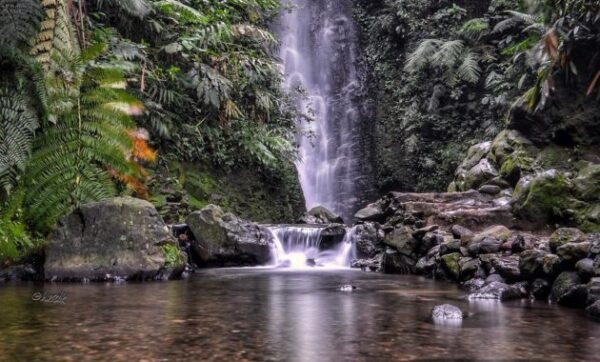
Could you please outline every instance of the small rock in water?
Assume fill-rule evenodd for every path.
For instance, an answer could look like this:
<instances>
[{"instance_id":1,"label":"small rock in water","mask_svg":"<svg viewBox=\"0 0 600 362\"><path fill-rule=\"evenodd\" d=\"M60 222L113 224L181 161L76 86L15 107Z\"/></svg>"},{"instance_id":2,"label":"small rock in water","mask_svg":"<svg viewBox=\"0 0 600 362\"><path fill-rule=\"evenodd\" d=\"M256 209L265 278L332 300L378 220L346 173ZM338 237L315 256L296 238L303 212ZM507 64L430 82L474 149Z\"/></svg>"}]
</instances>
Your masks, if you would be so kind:
<instances>
[{"instance_id":1,"label":"small rock in water","mask_svg":"<svg viewBox=\"0 0 600 362\"><path fill-rule=\"evenodd\" d=\"M352 285L346 284L347 285L343 285L340 287L340 291L345 292L351 292L356 289L357 289L357 287Z\"/></svg>"},{"instance_id":2,"label":"small rock in water","mask_svg":"<svg viewBox=\"0 0 600 362\"><path fill-rule=\"evenodd\" d=\"M460 322L463 318L463 313L461 309L455 306L449 304L440 305L436 306L432 309L431 315L432 319L435 323L442 323L450 321L451 322Z\"/></svg>"},{"instance_id":3,"label":"small rock in water","mask_svg":"<svg viewBox=\"0 0 600 362\"><path fill-rule=\"evenodd\" d=\"M306 265L311 267L315 267L317 264L315 260L316 259L307 259L306 261Z\"/></svg>"}]
</instances>

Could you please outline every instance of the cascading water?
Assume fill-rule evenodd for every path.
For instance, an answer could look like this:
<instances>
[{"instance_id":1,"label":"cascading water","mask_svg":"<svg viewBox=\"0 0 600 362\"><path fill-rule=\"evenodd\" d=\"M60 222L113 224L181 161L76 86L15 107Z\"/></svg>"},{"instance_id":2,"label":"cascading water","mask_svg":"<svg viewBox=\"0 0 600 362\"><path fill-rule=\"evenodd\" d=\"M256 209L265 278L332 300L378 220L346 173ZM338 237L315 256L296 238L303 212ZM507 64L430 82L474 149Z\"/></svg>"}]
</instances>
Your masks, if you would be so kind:
<instances>
[{"instance_id":1,"label":"cascading water","mask_svg":"<svg viewBox=\"0 0 600 362\"><path fill-rule=\"evenodd\" d=\"M318 266L319 267L348 267L355 255L354 233L355 228L351 228L347 230L342 240L330 250L321 250L321 242L323 238L323 234L324 226L308 225L278 225L269 228L273 236L273 259L276 266L295 268L294 269Z\"/></svg>"},{"instance_id":2,"label":"cascading water","mask_svg":"<svg viewBox=\"0 0 600 362\"><path fill-rule=\"evenodd\" d=\"M293 92L300 89L302 95L297 98L298 110L312 120L301 117L298 121L303 134L299 135L300 159L297 166L307 208L322 205L342 216L346 222L350 222L361 201L367 180L365 148L361 139L361 123L366 113L362 97L363 93L357 63L357 41L352 16L350 0L291 0L291 9L282 15L279 30L281 41L281 56L287 88Z\"/></svg>"}]
</instances>

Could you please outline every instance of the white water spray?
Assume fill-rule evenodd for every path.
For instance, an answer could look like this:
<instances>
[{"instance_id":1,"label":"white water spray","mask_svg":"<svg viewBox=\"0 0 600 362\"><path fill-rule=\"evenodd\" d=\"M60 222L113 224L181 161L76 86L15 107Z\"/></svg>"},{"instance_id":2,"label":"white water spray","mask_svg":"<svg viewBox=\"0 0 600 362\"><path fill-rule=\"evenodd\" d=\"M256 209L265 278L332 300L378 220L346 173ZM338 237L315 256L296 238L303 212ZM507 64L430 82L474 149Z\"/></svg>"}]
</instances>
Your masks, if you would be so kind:
<instances>
[{"instance_id":1,"label":"white water spray","mask_svg":"<svg viewBox=\"0 0 600 362\"><path fill-rule=\"evenodd\" d=\"M325 226L305 225L297 225L291 226L281 225L279 226L273 226L269 228L273 236L273 256L274 264L279 267L285 267L295 269L302 269L314 267L336 268L349 267L352 260L356 255L354 238L355 234L355 228L351 228L347 230L344 237L339 243L328 250L321 250L322 232Z\"/></svg>"}]
</instances>

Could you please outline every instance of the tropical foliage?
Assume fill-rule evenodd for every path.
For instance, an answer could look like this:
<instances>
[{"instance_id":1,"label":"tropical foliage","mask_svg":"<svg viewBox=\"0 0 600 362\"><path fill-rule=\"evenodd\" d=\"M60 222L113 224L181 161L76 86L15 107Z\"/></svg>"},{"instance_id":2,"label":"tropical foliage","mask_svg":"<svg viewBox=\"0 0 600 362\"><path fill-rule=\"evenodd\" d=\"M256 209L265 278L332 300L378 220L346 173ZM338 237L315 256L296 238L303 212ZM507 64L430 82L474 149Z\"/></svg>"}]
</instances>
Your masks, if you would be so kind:
<instances>
[{"instance_id":1,"label":"tropical foliage","mask_svg":"<svg viewBox=\"0 0 600 362\"><path fill-rule=\"evenodd\" d=\"M265 26L279 8L278 0L182 1L170 0L71 0L3 0L0 4L0 204L0 261L16 258L34 244L32 235L44 236L60 217L82 204L123 193L149 197L145 184L150 175L143 167L163 158L173 157L183 161L211 162L218 167L252 166L267 173L294 159L293 128L295 114L287 95L282 93L275 54L277 41Z\"/></svg>"}]
</instances>

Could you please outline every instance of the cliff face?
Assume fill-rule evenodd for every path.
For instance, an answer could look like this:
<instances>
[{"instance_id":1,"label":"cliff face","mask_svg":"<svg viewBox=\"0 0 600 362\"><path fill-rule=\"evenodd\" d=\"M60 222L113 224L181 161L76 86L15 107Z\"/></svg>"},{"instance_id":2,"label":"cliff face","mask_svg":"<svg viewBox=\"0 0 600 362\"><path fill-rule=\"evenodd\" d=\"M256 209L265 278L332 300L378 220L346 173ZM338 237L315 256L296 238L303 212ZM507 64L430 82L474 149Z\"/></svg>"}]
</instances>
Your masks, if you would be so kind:
<instances>
[{"instance_id":1,"label":"cliff face","mask_svg":"<svg viewBox=\"0 0 600 362\"><path fill-rule=\"evenodd\" d=\"M598 57L600 22L585 16L584 10L570 14L568 22L557 19L544 23L536 18L512 17L506 10L522 10L518 2L507 0L449 2L420 0L377 1L355 0L355 16L360 27L365 59L371 70L370 95L376 112L370 134L373 139L374 164L378 190L382 194L390 190L409 191L464 191L481 188L502 190L515 215L531 228L537 229L562 225L579 227L587 231L600 231L600 122L597 84L600 77ZM577 20L583 25L584 33L577 36ZM455 53L446 51L456 46ZM537 34L530 30L537 26Z\"/></svg>"},{"instance_id":2,"label":"cliff face","mask_svg":"<svg viewBox=\"0 0 600 362\"><path fill-rule=\"evenodd\" d=\"M482 12L488 2L474 1L464 2L464 11L451 3L420 0L392 1L376 1L356 0L355 5L355 15L361 31L361 39L366 61L371 71L370 94L375 114L372 129L375 175L379 192L391 190L420 191L444 191L453 178L454 172L470 145L497 134L502 129L501 110L482 102L484 95L482 83L471 86L458 85L451 88L441 80L441 75L437 72L411 74L403 70L407 58L423 39L434 38L447 39L451 29L459 28L461 24Z\"/></svg>"}]
</instances>

